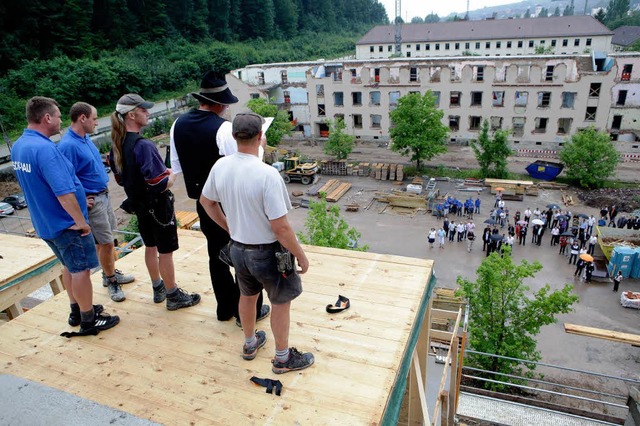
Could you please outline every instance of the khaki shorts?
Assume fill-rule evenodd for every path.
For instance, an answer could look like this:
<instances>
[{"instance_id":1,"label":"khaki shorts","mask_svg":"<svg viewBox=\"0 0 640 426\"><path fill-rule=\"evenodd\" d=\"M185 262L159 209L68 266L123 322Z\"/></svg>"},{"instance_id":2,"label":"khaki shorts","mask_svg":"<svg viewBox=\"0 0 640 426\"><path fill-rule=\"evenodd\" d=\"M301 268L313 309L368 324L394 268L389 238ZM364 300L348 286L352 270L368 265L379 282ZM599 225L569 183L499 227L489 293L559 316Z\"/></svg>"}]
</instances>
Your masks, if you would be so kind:
<instances>
[{"instance_id":1,"label":"khaki shorts","mask_svg":"<svg viewBox=\"0 0 640 426\"><path fill-rule=\"evenodd\" d=\"M113 234L112 230L116 229L116 219L111 204L108 192L103 194L95 195L95 203L93 207L89 212L89 224L97 244L109 244L114 242Z\"/></svg>"}]
</instances>

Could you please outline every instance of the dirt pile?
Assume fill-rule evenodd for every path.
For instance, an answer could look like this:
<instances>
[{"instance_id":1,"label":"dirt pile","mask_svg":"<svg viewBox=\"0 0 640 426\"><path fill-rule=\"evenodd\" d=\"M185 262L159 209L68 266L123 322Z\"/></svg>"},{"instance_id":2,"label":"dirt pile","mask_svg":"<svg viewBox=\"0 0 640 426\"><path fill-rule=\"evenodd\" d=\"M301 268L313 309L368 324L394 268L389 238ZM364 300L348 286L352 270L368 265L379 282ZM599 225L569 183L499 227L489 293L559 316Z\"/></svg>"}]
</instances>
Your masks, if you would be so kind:
<instances>
[{"instance_id":1,"label":"dirt pile","mask_svg":"<svg viewBox=\"0 0 640 426\"><path fill-rule=\"evenodd\" d=\"M585 205L599 209L606 206L616 205L620 212L631 212L640 208L640 189L598 189L596 190L576 190L578 197Z\"/></svg>"}]
</instances>

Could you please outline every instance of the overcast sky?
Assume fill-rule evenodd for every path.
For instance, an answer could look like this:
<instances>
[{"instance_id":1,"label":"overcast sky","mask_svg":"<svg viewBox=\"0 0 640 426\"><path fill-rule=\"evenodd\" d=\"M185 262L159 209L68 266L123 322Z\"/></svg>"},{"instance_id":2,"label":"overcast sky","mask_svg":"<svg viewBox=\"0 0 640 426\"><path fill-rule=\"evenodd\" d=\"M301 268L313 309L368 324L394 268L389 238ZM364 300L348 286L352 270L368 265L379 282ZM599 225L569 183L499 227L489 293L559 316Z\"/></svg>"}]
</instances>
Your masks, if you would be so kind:
<instances>
[{"instance_id":1,"label":"overcast sky","mask_svg":"<svg viewBox=\"0 0 640 426\"><path fill-rule=\"evenodd\" d=\"M466 11L467 7L467 0L449 0L441 1L433 0L429 1L425 0L401 0L402 16L403 19L408 22L415 16L425 17L432 12L437 14L441 17L446 16L453 12L463 15ZM480 9L486 6L493 6L512 3L514 0L469 0L469 9L472 10ZM378 0L385 6L388 16L391 22L395 17L395 0Z\"/></svg>"}]
</instances>

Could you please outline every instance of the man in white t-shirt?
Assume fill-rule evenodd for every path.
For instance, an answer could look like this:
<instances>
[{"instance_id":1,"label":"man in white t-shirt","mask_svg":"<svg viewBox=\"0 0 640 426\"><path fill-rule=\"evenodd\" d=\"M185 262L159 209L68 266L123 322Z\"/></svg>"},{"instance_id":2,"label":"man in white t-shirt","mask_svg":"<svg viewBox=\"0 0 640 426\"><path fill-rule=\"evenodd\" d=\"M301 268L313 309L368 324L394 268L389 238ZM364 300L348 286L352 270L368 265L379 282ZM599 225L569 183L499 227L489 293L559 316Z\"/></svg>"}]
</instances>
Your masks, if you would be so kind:
<instances>
[{"instance_id":1,"label":"man in white t-shirt","mask_svg":"<svg viewBox=\"0 0 640 426\"><path fill-rule=\"evenodd\" d=\"M274 335L276 352L271 371L277 374L304 369L315 363L313 354L300 352L288 347L290 304L302 291L301 281L298 272L305 273L310 265L288 221L287 215L291 205L284 182L277 170L260 161L258 155L262 134L263 118L249 110L236 115L232 127L233 135L238 144L238 153L219 159L213 167L202 190L200 202L210 217L220 226L229 232L231 238L230 257L234 267L240 291L239 313L245 337L242 356L246 360L254 359L259 348L266 344L266 333L262 330L254 332L257 297L264 287L272 304L271 326ZM283 271L279 268L276 253L284 253L283 246L298 260L300 271L296 271L294 263ZM219 205L224 205L224 213Z\"/></svg>"}]
</instances>

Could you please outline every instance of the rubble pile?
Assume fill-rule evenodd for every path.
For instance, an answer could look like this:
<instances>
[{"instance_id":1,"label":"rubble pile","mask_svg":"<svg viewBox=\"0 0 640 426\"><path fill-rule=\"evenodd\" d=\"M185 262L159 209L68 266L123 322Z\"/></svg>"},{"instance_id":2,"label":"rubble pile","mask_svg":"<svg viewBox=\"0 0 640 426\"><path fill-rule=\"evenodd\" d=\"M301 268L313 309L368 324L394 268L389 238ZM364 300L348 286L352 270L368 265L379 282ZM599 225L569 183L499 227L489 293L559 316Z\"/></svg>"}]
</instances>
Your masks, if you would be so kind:
<instances>
[{"instance_id":1,"label":"rubble pile","mask_svg":"<svg viewBox=\"0 0 640 426\"><path fill-rule=\"evenodd\" d=\"M599 209L606 206L616 205L620 212L631 212L640 208L640 189L598 189L596 190L576 190L578 197L585 205Z\"/></svg>"}]
</instances>

